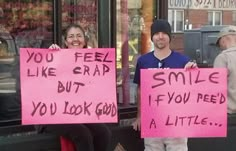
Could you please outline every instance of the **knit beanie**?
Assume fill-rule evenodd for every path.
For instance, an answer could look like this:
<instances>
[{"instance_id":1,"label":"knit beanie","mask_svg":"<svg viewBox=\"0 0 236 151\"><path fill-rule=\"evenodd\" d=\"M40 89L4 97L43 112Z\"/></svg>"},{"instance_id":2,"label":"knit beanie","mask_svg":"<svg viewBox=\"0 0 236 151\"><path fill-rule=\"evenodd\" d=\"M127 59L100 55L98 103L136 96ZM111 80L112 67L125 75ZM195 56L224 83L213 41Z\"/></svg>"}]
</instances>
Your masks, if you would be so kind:
<instances>
[{"instance_id":1,"label":"knit beanie","mask_svg":"<svg viewBox=\"0 0 236 151\"><path fill-rule=\"evenodd\" d=\"M153 35L158 32L163 32L167 34L169 37L171 41L171 27L168 21L161 19L157 19L159 20L155 20L151 26L151 41L153 36Z\"/></svg>"}]
</instances>

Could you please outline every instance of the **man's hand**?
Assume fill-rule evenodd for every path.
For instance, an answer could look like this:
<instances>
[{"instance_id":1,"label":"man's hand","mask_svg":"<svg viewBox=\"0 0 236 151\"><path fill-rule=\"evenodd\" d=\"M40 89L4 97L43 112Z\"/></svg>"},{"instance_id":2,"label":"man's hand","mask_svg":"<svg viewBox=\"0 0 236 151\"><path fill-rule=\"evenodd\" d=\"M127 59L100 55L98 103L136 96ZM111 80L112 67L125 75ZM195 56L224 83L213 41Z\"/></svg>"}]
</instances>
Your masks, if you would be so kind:
<instances>
[{"instance_id":1,"label":"man's hand","mask_svg":"<svg viewBox=\"0 0 236 151\"><path fill-rule=\"evenodd\" d=\"M186 69L197 68L197 63L194 61L190 61L185 65L184 69Z\"/></svg>"},{"instance_id":2,"label":"man's hand","mask_svg":"<svg viewBox=\"0 0 236 151\"><path fill-rule=\"evenodd\" d=\"M132 124L134 130L136 131L140 131L141 129L141 122L140 117L137 117L136 119Z\"/></svg>"}]
</instances>

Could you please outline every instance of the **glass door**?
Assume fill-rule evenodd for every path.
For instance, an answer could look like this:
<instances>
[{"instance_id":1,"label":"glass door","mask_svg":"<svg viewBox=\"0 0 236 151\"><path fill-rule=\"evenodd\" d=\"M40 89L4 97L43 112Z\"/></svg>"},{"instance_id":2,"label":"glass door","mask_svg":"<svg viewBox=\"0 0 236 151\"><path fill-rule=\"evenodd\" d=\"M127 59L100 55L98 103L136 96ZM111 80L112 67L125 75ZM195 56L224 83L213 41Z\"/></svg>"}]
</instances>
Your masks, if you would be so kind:
<instances>
[{"instance_id":1,"label":"glass door","mask_svg":"<svg viewBox=\"0 0 236 151\"><path fill-rule=\"evenodd\" d=\"M116 20L117 24L116 37L117 41L116 45L117 53L117 75L118 75L117 79L118 101L119 103L127 105L128 104L136 104L136 86L132 83L137 59L140 55L152 50L151 40L150 35L150 26L156 16L157 2L156 0L117 0L116 11L117 16Z\"/></svg>"}]
</instances>

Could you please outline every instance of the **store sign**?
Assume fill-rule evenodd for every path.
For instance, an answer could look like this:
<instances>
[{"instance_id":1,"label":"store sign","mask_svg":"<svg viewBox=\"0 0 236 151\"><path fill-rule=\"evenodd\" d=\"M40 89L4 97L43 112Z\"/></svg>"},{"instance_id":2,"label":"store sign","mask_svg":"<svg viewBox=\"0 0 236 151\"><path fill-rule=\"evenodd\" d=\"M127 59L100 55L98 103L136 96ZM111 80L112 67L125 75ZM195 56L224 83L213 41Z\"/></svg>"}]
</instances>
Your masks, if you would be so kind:
<instances>
[{"instance_id":1,"label":"store sign","mask_svg":"<svg viewBox=\"0 0 236 151\"><path fill-rule=\"evenodd\" d=\"M178 9L208 9L225 10L235 10L236 8L236 1L234 0L168 0L168 6L169 8Z\"/></svg>"},{"instance_id":2,"label":"store sign","mask_svg":"<svg viewBox=\"0 0 236 151\"><path fill-rule=\"evenodd\" d=\"M22 116L22 124L45 124L68 123L98 123L117 122L117 112L116 89L115 51L113 48L87 49L63 49L59 51L46 49L20 48L20 70L21 82Z\"/></svg>"},{"instance_id":3,"label":"store sign","mask_svg":"<svg viewBox=\"0 0 236 151\"><path fill-rule=\"evenodd\" d=\"M143 138L148 137L226 137L227 125L227 78L226 69L220 68L205 68L203 69L195 69L188 71L184 69L170 69L166 70L160 69L142 69L141 74L141 135Z\"/></svg>"}]
</instances>

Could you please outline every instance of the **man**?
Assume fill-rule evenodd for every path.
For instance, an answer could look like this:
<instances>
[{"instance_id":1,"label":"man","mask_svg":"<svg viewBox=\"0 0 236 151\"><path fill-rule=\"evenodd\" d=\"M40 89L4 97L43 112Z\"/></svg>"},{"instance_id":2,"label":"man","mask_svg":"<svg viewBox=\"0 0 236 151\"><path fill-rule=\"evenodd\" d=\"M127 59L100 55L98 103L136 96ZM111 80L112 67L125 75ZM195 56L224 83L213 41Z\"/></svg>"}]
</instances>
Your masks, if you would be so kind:
<instances>
[{"instance_id":1,"label":"man","mask_svg":"<svg viewBox=\"0 0 236 151\"><path fill-rule=\"evenodd\" d=\"M213 67L226 68L227 68L228 72L227 74L228 78L228 89L227 87L228 95L228 108L227 106L228 113L236 113L236 83L235 79L236 75L236 26L229 26L222 28L222 29L219 33L218 38L216 43L222 50L222 52L215 58Z\"/></svg>"},{"instance_id":2,"label":"man","mask_svg":"<svg viewBox=\"0 0 236 151\"><path fill-rule=\"evenodd\" d=\"M151 28L151 39L153 43L154 47L154 51L152 51L148 53L141 56L138 60L136 67L135 75L134 79L134 83L138 84L138 88L137 92L138 98L138 112L136 121L133 124L133 128L136 130L140 130L140 99L139 101L140 95L140 69L155 68L192 68L197 67L196 63L190 61L188 57L181 54L170 49L171 33L171 27L168 21L160 19L161 20L155 20L152 25ZM144 139L145 151L186 151L188 150L187 145L187 138L146 138Z\"/></svg>"}]
</instances>

